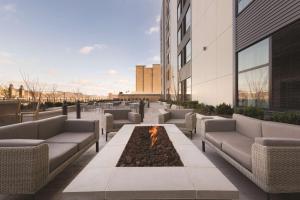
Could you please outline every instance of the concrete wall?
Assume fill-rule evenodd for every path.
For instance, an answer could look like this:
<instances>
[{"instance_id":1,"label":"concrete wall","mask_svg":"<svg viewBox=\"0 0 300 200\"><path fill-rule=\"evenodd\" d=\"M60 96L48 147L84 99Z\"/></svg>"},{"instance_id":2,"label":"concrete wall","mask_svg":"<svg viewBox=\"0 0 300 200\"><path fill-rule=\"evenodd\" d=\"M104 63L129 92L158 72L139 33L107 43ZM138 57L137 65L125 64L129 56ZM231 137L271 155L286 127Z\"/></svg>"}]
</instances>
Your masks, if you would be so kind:
<instances>
[{"instance_id":1,"label":"concrete wall","mask_svg":"<svg viewBox=\"0 0 300 200\"><path fill-rule=\"evenodd\" d=\"M192 3L192 99L201 102L213 105L219 104L223 102L231 104L233 103L233 46L233 0L192 0L191 5ZM207 50L203 50L205 46Z\"/></svg>"},{"instance_id":2,"label":"concrete wall","mask_svg":"<svg viewBox=\"0 0 300 200\"><path fill-rule=\"evenodd\" d=\"M136 92L143 92L144 90L144 67L146 66L136 66Z\"/></svg>"},{"instance_id":3,"label":"concrete wall","mask_svg":"<svg viewBox=\"0 0 300 200\"><path fill-rule=\"evenodd\" d=\"M156 94L160 94L161 92L161 68L159 64L154 64L153 67L153 82L152 80L153 85L152 92Z\"/></svg>"}]
</instances>

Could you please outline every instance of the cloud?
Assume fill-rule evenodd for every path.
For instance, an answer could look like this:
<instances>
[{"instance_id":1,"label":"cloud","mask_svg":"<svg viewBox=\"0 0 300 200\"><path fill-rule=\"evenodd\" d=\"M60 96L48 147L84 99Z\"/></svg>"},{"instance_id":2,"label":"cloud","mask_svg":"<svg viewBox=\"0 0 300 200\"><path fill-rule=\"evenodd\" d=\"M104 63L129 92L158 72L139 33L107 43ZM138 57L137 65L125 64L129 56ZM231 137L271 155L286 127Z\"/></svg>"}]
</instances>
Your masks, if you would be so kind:
<instances>
[{"instance_id":1,"label":"cloud","mask_svg":"<svg viewBox=\"0 0 300 200\"><path fill-rule=\"evenodd\" d=\"M12 65L16 63L12 57L12 54L11 54L7 52L0 52L0 65Z\"/></svg>"},{"instance_id":2,"label":"cloud","mask_svg":"<svg viewBox=\"0 0 300 200\"><path fill-rule=\"evenodd\" d=\"M149 63L149 65L156 64L160 63L160 56L156 55L147 59L147 63Z\"/></svg>"},{"instance_id":3,"label":"cloud","mask_svg":"<svg viewBox=\"0 0 300 200\"><path fill-rule=\"evenodd\" d=\"M110 75L115 75L119 72L115 71L117 70L111 69L106 72Z\"/></svg>"},{"instance_id":4,"label":"cloud","mask_svg":"<svg viewBox=\"0 0 300 200\"><path fill-rule=\"evenodd\" d=\"M159 26L160 22L160 15L157 15L155 19L155 23L157 23L153 26L151 26L148 30L147 29L145 33L149 35L153 34L154 33L158 33L160 29L160 24Z\"/></svg>"},{"instance_id":5,"label":"cloud","mask_svg":"<svg viewBox=\"0 0 300 200\"><path fill-rule=\"evenodd\" d=\"M81 48L80 47L79 53L84 55L88 55L93 51L97 49L100 50L107 48L108 47L104 44L93 44L95 45L85 46Z\"/></svg>"},{"instance_id":6,"label":"cloud","mask_svg":"<svg viewBox=\"0 0 300 200\"><path fill-rule=\"evenodd\" d=\"M158 15L156 17L156 21L155 19L156 23L159 23L161 18L161 17L162 16Z\"/></svg>"},{"instance_id":7,"label":"cloud","mask_svg":"<svg viewBox=\"0 0 300 200\"><path fill-rule=\"evenodd\" d=\"M16 9L16 5L14 4L5 4L7 5L0 6L0 9L5 11L8 12L16 12L17 10Z\"/></svg>"},{"instance_id":8,"label":"cloud","mask_svg":"<svg viewBox=\"0 0 300 200\"><path fill-rule=\"evenodd\" d=\"M152 26L154 27L150 27L146 32L146 34L150 35L154 33L158 33L159 31L159 26Z\"/></svg>"}]
</instances>

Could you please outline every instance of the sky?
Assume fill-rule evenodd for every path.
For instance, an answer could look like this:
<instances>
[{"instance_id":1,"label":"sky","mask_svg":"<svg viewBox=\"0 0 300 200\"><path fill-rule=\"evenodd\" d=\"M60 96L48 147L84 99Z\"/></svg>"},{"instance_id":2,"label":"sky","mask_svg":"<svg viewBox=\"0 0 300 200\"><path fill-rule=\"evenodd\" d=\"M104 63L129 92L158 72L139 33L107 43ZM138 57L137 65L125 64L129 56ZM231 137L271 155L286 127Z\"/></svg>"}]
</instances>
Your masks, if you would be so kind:
<instances>
[{"instance_id":1,"label":"sky","mask_svg":"<svg viewBox=\"0 0 300 200\"><path fill-rule=\"evenodd\" d=\"M160 63L160 40L159 27L161 0L25 0L0 0L0 85L12 83L17 87L22 83L22 74L28 75L31 80L38 80L49 91L54 85L58 90L74 92L79 91L86 94L97 95L106 95L110 92L116 93L135 90L135 65L140 64L149 65L155 63Z\"/></svg>"}]
</instances>

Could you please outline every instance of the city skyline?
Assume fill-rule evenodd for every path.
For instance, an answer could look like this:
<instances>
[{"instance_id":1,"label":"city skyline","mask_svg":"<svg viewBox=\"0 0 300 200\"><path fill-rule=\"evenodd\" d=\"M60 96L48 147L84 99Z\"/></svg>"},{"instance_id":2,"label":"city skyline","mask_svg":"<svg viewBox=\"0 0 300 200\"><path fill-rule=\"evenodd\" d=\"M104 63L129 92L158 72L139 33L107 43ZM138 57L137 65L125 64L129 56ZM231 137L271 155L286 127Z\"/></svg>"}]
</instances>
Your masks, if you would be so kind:
<instances>
[{"instance_id":1,"label":"city skyline","mask_svg":"<svg viewBox=\"0 0 300 200\"><path fill-rule=\"evenodd\" d=\"M129 91L134 91L135 83L135 65L140 64L150 65L160 63L159 40L160 0L146 0L142 1L134 0L94 1L61 1L41 2L33 0L24 2L19 0L11 1L2 0L0 4L0 25L5 28L0 32L0 76L1 84L7 84L12 83L17 86L22 83L21 73L27 73L34 81L38 78L40 82L50 87L55 84L59 90L68 91L80 90L80 92L93 95L106 95L110 92Z\"/></svg>"}]
</instances>

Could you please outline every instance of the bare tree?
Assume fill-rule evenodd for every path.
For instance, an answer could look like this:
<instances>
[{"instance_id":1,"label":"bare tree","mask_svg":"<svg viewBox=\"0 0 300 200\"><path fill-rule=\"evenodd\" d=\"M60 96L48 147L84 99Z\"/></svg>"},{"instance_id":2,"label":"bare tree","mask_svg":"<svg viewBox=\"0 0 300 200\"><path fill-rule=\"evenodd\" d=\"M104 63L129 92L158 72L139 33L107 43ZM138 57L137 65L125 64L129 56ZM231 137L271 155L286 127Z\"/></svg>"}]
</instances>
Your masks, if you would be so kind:
<instances>
[{"instance_id":1,"label":"bare tree","mask_svg":"<svg viewBox=\"0 0 300 200\"><path fill-rule=\"evenodd\" d=\"M9 96L9 89L5 84L1 84L0 87L0 95L4 98L6 99L9 98L10 94Z\"/></svg>"},{"instance_id":2,"label":"bare tree","mask_svg":"<svg viewBox=\"0 0 300 200\"><path fill-rule=\"evenodd\" d=\"M31 97L33 102L37 103L39 105L41 103L42 97L44 91L45 85L40 83L38 78L34 79L31 78L28 74L21 72L20 73L26 88L29 93L30 97Z\"/></svg>"},{"instance_id":3,"label":"bare tree","mask_svg":"<svg viewBox=\"0 0 300 200\"><path fill-rule=\"evenodd\" d=\"M53 84L46 95L48 99L50 99L53 101L51 102L56 102L57 96L58 98L57 89L57 85L55 84Z\"/></svg>"}]
</instances>

